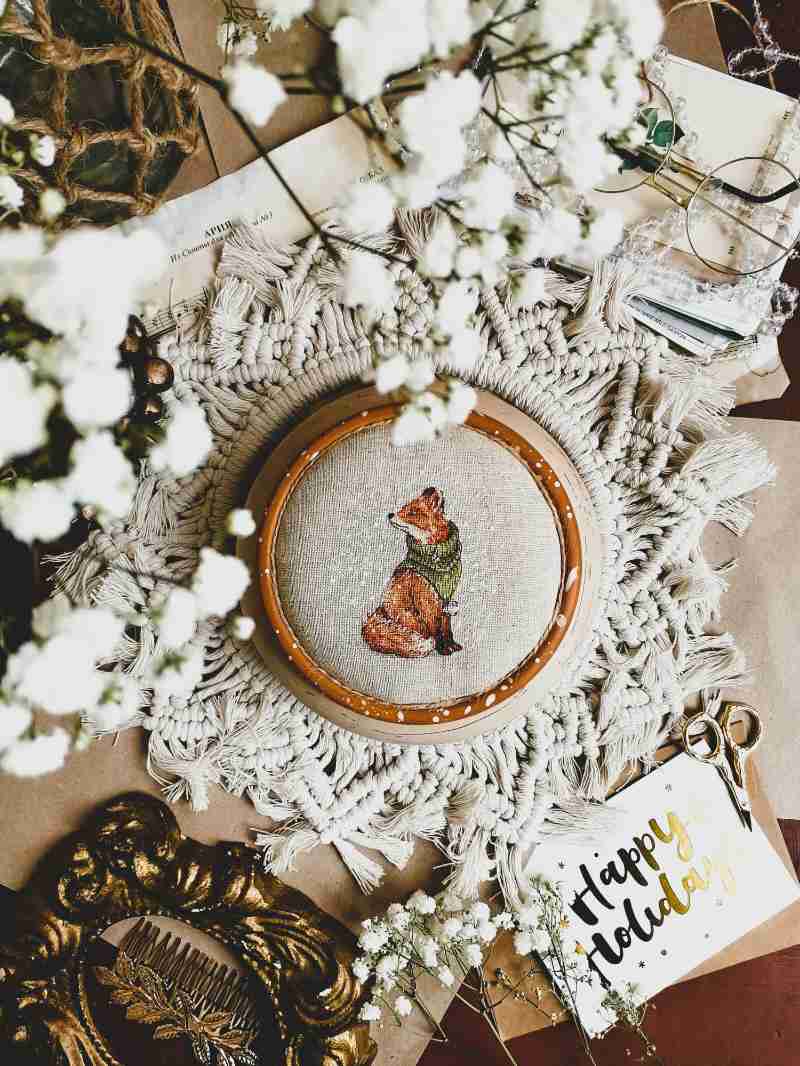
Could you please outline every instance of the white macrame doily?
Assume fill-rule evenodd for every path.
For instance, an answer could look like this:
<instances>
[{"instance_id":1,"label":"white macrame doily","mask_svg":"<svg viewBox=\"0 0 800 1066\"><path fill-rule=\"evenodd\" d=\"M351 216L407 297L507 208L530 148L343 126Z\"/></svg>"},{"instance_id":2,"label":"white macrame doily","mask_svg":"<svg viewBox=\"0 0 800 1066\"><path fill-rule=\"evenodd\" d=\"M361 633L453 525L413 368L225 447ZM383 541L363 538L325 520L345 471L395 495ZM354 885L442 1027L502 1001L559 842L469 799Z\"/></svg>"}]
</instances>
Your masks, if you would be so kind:
<instances>
[{"instance_id":1,"label":"white macrame doily","mask_svg":"<svg viewBox=\"0 0 800 1066\"><path fill-rule=\"evenodd\" d=\"M602 262L589 287L547 274L548 301L512 314L502 290L483 290L480 313L484 355L466 379L525 410L562 445L586 482L604 534L604 577L591 644L582 648L562 687L499 732L459 744L405 747L361 738L316 715L271 677L252 644L234 642L220 621L203 624L204 674L191 698L147 707L142 723L150 732L149 767L173 801L185 795L197 809L209 804L211 783L251 798L258 814L271 821L257 837L270 871L286 871L297 852L332 843L365 890L381 878L380 856L399 866L409 858L417 836L439 840L454 864L454 888L471 894L494 871L509 896L524 884L525 853L546 833L596 830L606 789L632 760L648 765L656 749L682 716L685 698L705 687L736 683L744 667L731 637L705 634L726 584L723 573L708 566L699 550L703 528L714 519L741 534L751 517L743 497L774 474L761 448L745 436L727 434L724 421L733 393L712 383L660 338L634 325L622 301L631 279ZM179 482L144 474L130 518L93 535L61 568L58 584L74 597L138 609L165 579L189 578L202 545L223 541L226 514L243 501L269 447L314 402L345 386L361 384L371 365L371 350L359 317L337 302L338 270L315 237L302 248L278 252L255 230L242 230L226 244L209 317L197 341L171 342L165 353L176 369L175 396L202 404L216 441L205 467ZM381 322L375 347L417 355L423 351L433 311L425 285L410 269L395 263L391 268L403 297ZM141 673L158 645L148 626L128 635L122 658L132 672ZM407 218L400 223L412 252L420 235L420 221Z\"/></svg>"}]
</instances>

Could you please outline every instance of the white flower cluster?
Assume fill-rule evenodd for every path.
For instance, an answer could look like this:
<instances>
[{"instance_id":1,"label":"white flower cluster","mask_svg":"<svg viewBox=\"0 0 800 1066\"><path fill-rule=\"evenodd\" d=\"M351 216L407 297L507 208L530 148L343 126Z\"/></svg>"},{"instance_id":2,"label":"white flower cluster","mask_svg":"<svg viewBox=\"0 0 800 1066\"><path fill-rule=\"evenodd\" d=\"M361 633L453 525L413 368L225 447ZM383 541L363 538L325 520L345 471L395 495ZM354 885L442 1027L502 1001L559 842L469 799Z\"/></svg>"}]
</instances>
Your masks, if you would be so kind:
<instances>
[{"instance_id":1,"label":"white flower cluster","mask_svg":"<svg viewBox=\"0 0 800 1066\"><path fill-rule=\"evenodd\" d=\"M352 965L353 973L361 983L374 978L372 996L362 1007L361 1018L367 1021L378 1020L386 1009L398 1020L410 1014L416 995L416 979L422 973L430 974L447 987L453 987L470 968L482 966L484 957L500 930L512 928L513 918L507 910L493 916L490 907L482 901L467 902L449 892L434 898L418 890L403 904L393 902L381 918L364 920L359 942L362 953Z\"/></svg>"},{"instance_id":2,"label":"white flower cluster","mask_svg":"<svg viewBox=\"0 0 800 1066\"><path fill-rule=\"evenodd\" d=\"M474 321L479 289L497 284L512 259L517 263L563 256L587 266L613 249L623 234L620 214L589 212L580 198L619 165L608 139L631 140L637 128L633 118L641 95L638 67L657 45L663 23L657 0L544 0L499 12L496 4L449 0L323 0L317 11L330 27L343 96L362 105L382 95L393 75L419 67L423 72L471 40L477 48L483 28L492 24L491 48L499 79L487 94L472 70L428 72L421 90L405 95L394 111L396 141L402 146L402 165L380 183L358 182L347 192L338 210L338 222L355 237L388 229L397 210L439 205L446 213L421 247L416 266L429 282L438 310L433 345L456 372L469 370L481 355L481 339ZM402 388L410 395L394 435L398 443L430 438L447 424L464 420L472 405L467 387L453 382L445 399L429 388L432 364L427 359L412 365L403 355L389 355L377 368L377 386L382 392ZM391 312L399 296L394 274L379 253L347 250L342 289L344 302L361 310L369 326ZM231 102L259 123L283 97L283 88L266 72L240 61L226 72ZM312 6L305 0L258 0L257 10L273 26L283 28ZM488 158L470 167L466 133L482 110L494 127ZM510 162L537 184L538 208L521 213L516 206L517 183L503 164ZM543 280L533 272L513 292L515 306L535 303ZM465 174L455 196L445 184L457 174Z\"/></svg>"},{"instance_id":3,"label":"white flower cluster","mask_svg":"<svg viewBox=\"0 0 800 1066\"><path fill-rule=\"evenodd\" d=\"M0 770L22 776L31 776L55 770L62 765L72 742L69 732L59 726L47 733L35 734L32 729L35 710L56 716L82 714L85 722L95 732L114 731L125 728L137 720L141 699L140 683L125 673L98 669L99 665L112 659L123 636L124 622L110 611L99 607L73 607L66 596L58 595L36 608L33 614L33 637L9 657L5 674L0 682Z\"/></svg>"},{"instance_id":4,"label":"white flower cluster","mask_svg":"<svg viewBox=\"0 0 800 1066\"><path fill-rule=\"evenodd\" d=\"M434 977L446 987L452 987L473 968L483 966L491 945L501 931L513 936L514 951L525 958L536 954L569 990L592 979L585 949L566 934L569 926L558 887L540 877L533 880L530 894L516 909L493 911L484 901L466 901L448 891L434 898L418 890L404 904L392 903L383 916L364 920L359 942L361 952L351 967L359 982L373 981L371 998L362 1006L361 1017L367 1021L379 1021L387 1010L398 1022L411 1012L416 995L418 977L423 973Z\"/></svg>"},{"instance_id":5,"label":"white flower cluster","mask_svg":"<svg viewBox=\"0 0 800 1066\"><path fill-rule=\"evenodd\" d=\"M0 302L15 301L29 321L52 333L52 340L29 343L23 361L15 354L0 354L0 467L24 458L49 442L48 422L56 412L65 417L79 434L70 451L64 476L32 482L20 476L0 489L0 521L17 539L26 542L54 540L67 531L77 506L89 505L101 522L124 517L131 505L137 481L133 470L110 430L131 407L133 397L130 373L119 365L118 347L126 331L129 315L144 287L160 275L165 263L164 247L146 230L127 237L113 231L75 229L54 240L37 228L25 227L0 233ZM153 467L181 477L204 461L213 440L200 407L174 403L165 438L153 455Z\"/></svg>"},{"instance_id":6,"label":"white flower cluster","mask_svg":"<svg viewBox=\"0 0 800 1066\"><path fill-rule=\"evenodd\" d=\"M187 697L200 681L203 662L203 647L196 639L198 624L211 617L224 617L235 608L251 579L247 567L239 558L222 554L209 546L200 550L200 561L188 588L174 586L151 606L151 617L158 631L158 647L149 665L145 679L148 688L152 689L156 708L165 704L173 697ZM234 632L241 640L252 636L251 619L240 618L233 621Z\"/></svg>"},{"instance_id":7,"label":"white flower cluster","mask_svg":"<svg viewBox=\"0 0 800 1066\"><path fill-rule=\"evenodd\" d=\"M25 156L21 149L14 149L3 153L17 163L11 166L6 163L0 163L0 207L7 213L14 213L19 211L24 201L24 190L12 173ZM32 162L38 166L45 169L51 167L55 161L57 147L53 136L34 134L30 135L28 142L28 154ZM45 188L41 193L39 199L39 211L43 222L49 222L59 217L66 208L66 202L63 196L57 189ZM0 128L7 126L15 120L15 113L13 105L4 95L0 94ZM2 4L0 4L0 15L2 15Z\"/></svg>"},{"instance_id":8,"label":"white flower cluster","mask_svg":"<svg viewBox=\"0 0 800 1066\"><path fill-rule=\"evenodd\" d=\"M223 67L222 76L227 88L227 99L231 107L256 126L262 126L267 123L278 106L285 101L287 97L280 80L262 67L241 55L234 62Z\"/></svg>"},{"instance_id":9,"label":"white flower cluster","mask_svg":"<svg viewBox=\"0 0 800 1066\"><path fill-rule=\"evenodd\" d=\"M569 933L570 924L558 886L541 877L535 877L532 882L530 891L526 897L512 913L513 944L515 952L522 957L537 956L544 961L551 974L555 976L558 986L574 995L578 985L591 982L592 978L588 957L584 946Z\"/></svg>"},{"instance_id":10,"label":"white flower cluster","mask_svg":"<svg viewBox=\"0 0 800 1066\"><path fill-rule=\"evenodd\" d=\"M228 615L236 605L251 580L245 563L205 547L189 587L174 586L165 594L152 596L148 607L134 614L115 613L104 606L75 607L64 594L55 595L33 611L33 637L9 657L5 674L0 680L0 770L25 777L51 772L62 765L70 748L85 738L121 731L143 721L144 690L152 691L157 705L175 696L188 696L199 680L202 668L202 647L196 643L197 625L208 618ZM130 672L102 668L124 656L124 632L127 624L139 626L148 621L159 634L155 651L148 663ZM35 730L34 717L39 711L51 715L81 715L84 731L77 736L60 727L45 733ZM230 513L226 530L248 536L256 529L251 512L242 508ZM236 615L229 626L236 639L249 640L255 626L252 619ZM47 483L40 483L32 488L47 488Z\"/></svg>"}]
</instances>

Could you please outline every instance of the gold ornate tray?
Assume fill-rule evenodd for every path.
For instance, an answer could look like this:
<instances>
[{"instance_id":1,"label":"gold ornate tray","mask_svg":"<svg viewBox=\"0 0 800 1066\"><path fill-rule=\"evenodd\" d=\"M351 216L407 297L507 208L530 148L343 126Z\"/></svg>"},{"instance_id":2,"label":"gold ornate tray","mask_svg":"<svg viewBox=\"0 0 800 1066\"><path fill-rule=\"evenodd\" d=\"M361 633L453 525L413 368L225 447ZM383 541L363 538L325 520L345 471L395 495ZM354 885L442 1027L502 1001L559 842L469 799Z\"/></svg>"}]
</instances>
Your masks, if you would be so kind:
<instances>
[{"instance_id":1,"label":"gold ornate tray","mask_svg":"<svg viewBox=\"0 0 800 1066\"><path fill-rule=\"evenodd\" d=\"M353 731L369 736L420 743L451 741L492 729L520 712L520 699L540 695L556 682L579 638L588 631L597 576L598 531L586 488L563 450L531 419L494 396L483 394L468 422L429 442L398 448L390 443L391 423L398 409L370 389L344 395L316 410L272 452L254 485L247 503L263 523L257 544L242 540L238 550L257 576L244 607L257 621L256 643L271 670L305 703Z\"/></svg>"}]
</instances>

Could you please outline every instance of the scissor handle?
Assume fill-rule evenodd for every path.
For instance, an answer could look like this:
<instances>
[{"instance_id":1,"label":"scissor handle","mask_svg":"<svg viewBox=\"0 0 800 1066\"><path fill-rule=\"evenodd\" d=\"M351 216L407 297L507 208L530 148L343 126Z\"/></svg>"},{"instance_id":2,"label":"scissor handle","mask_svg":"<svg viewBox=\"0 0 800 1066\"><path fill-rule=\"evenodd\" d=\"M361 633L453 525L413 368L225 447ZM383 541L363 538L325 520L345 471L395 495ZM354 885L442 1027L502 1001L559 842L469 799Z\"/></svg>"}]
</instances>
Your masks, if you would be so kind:
<instances>
[{"instance_id":1,"label":"scissor handle","mask_svg":"<svg viewBox=\"0 0 800 1066\"><path fill-rule=\"evenodd\" d=\"M753 751L760 743L763 737L763 722L757 711L748 704L737 702L729 702L724 705L719 722L728 743L732 748L742 753ZM750 726L747 737L743 740L738 740L734 734L732 719L737 712L742 712L748 717Z\"/></svg>"},{"instance_id":2,"label":"scissor handle","mask_svg":"<svg viewBox=\"0 0 800 1066\"><path fill-rule=\"evenodd\" d=\"M682 736L685 749L692 757L702 762L721 766L725 759L724 751L725 739L722 729L714 717L710 713L701 712L686 721L682 728ZM710 733L713 739L709 752L703 751L696 746L701 737L700 733L692 737L691 730L702 723L704 728L702 737L706 737Z\"/></svg>"}]
</instances>

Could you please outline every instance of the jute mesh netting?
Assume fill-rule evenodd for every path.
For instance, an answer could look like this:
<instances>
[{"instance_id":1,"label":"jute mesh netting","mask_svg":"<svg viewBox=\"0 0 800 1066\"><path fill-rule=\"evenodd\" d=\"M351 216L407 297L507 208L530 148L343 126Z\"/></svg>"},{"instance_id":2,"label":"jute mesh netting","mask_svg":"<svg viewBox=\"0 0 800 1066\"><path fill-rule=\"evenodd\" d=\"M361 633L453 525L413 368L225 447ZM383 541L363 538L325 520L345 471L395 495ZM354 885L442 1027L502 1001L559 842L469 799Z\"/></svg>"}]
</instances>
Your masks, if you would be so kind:
<instances>
[{"instance_id":1,"label":"jute mesh netting","mask_svg":"<svg viewBox=\"0 0 800 1066\"><path fill-rule=\"evenodd\" d=\"M182 71L130 44L114 40L114 26L145 39L172 54L178 54L170 23L157 0L94 0L93 4L62 0L10 0L0 22L0 49L4 53L0 87L12 99L18 116L13 128L27 134L50 135L58 145L54 166L42 168L30 164L15 176L36 194L47 186L59 189L67 201L66 223L82 220L112 222L154 210L184 158L195 150L199 128L196 84ZM27 198L30 211L36 211L36 196Z\"/></svg>"}]
</instances>

